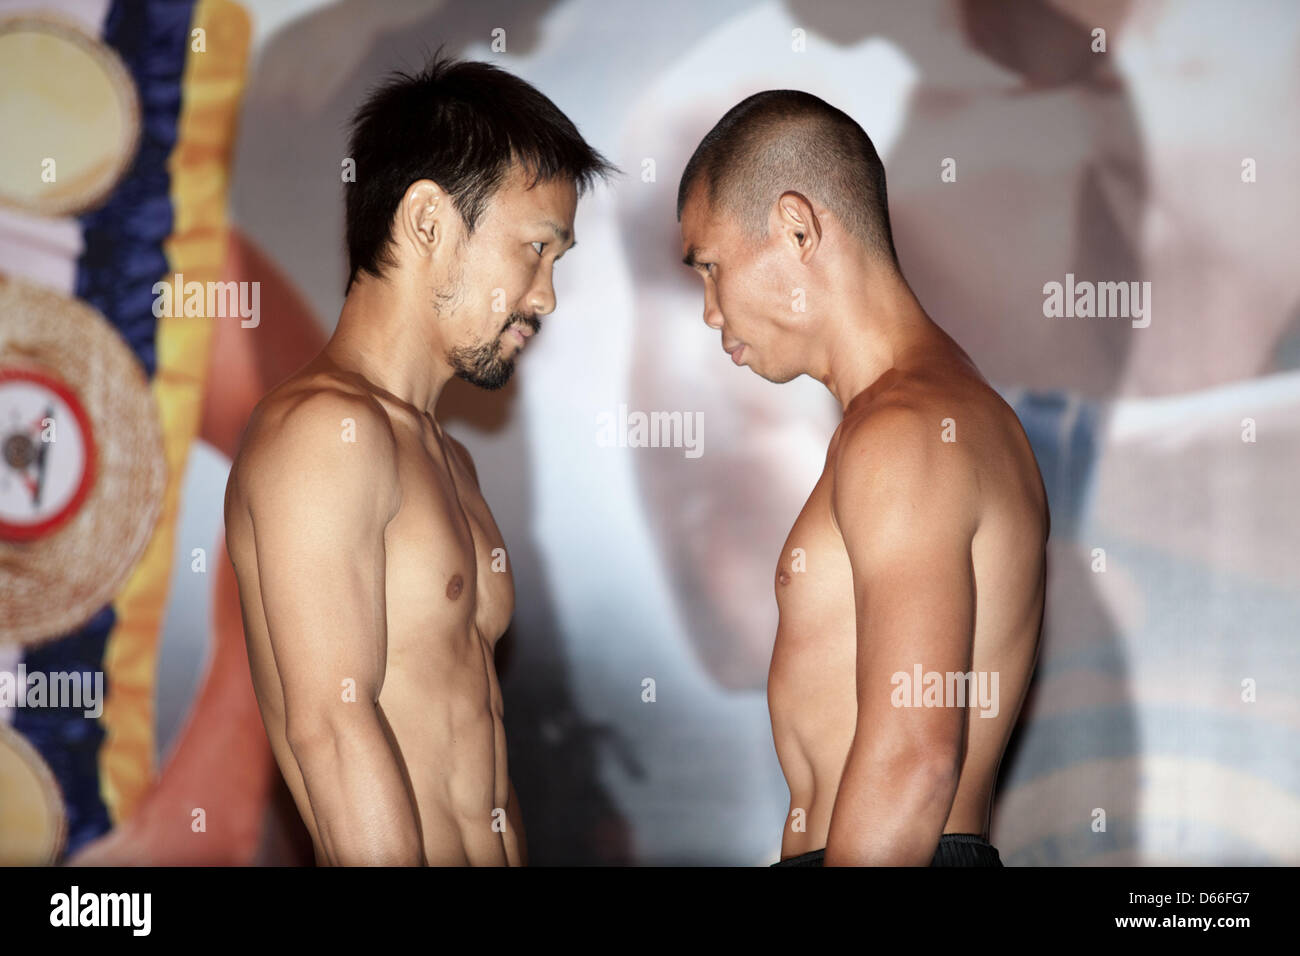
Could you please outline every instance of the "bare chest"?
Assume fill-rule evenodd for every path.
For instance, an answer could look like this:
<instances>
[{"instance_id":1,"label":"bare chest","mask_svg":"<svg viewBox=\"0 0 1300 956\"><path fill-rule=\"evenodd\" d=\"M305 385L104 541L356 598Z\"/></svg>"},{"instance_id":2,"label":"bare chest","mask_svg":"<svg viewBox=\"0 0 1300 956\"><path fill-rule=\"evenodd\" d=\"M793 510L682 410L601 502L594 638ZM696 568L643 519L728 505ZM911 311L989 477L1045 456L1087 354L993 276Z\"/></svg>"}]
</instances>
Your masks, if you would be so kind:
<instances>
[{"instance_id":1,"label":"bare chest","mask_svg":"<svg viewBox=\"0 0 1300 956\"><path fill-rule=\"evenodd\" d=\"M847 551L831 516L831 483L829 473L824 473L798 516L784 544L775 569L774 586L779 615L778 631L774 650L772 675L773 679L805 667L824 666L842 657L851 662L856 650L856 618L852 573Z\"/></svg>"},{"instance_id":2,"label":"bare chest","mask_svg":"<svg viewBox=\"0 0 1300 956\"><path fill-rule=\"evenodd\" d=\"M453 453L442 458L438 450L417 446L402 455L399 465L403 504L386 529L386 592L391 652L395 641L425 642L432 635L462 636L474 632L492 647L507 627L514 609L513 579L504 541L474 478Z\"/></svg>"}]
</instances>

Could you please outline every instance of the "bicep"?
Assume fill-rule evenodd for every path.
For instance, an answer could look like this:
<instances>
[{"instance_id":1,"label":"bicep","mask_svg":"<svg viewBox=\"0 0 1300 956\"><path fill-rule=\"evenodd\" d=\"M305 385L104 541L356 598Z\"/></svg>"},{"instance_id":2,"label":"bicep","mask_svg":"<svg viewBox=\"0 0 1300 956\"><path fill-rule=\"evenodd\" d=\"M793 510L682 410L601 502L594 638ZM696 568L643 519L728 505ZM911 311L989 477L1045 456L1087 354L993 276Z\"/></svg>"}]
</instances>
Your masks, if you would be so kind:
<instances>
[{"instance_id":1,"label":"bicep","mask_svg":"<svg viewBox=\"0 0 1300 956\"><path fill-rule=\"evenodd\" d=\"M866 563L854 569L858 648L856 675L860 726L897 728L902 740L919 747L941 746L962 722L962 712L950 707L909 708L900 704L914 702L913 687L919 674L923 682L939 674L947 686L949 674L966 673L971 668L974 603L974 584L969 551L940 538L913 541L891 559Z\"/></svg>"},{"instance_id":2,"label":"bicep","mask_svg":"<svg viewBox=\"0 0 1300 956\"><path fill-rule=\"evenodd\" d=\"M970 490L963 484L961 469L948 468L927 449L902 442L895 459L877 468L887 449L846 469L836 490L837 519L852 566L856 617L858 726L869 742L885 751L928 751L945 758L959 744L966 711L952 706L916 706L913 685L943 674L943 687L949 686L948 674L968 673L972 663L975 593L971 548L973 532Z\"/></svg>"},{"instance_id":3,"label":"bicep","mask_svg":"<svg viewBox=\"0 0 1300 956\"><path fill-rule=\"evenodd\" d=\"M293 464L277 466L258 483L250 502L262 602L272 650L284 694L286 716L291 724L296 716L328 715L339 710L328 705L348 700L347 690L353 690L356 702L376 700L386 660L385 556L384 535L387 517L374 472L383 462L356 448L305 447L300 438L277 450L279 459Z\"/></svg>"}]
</instances>

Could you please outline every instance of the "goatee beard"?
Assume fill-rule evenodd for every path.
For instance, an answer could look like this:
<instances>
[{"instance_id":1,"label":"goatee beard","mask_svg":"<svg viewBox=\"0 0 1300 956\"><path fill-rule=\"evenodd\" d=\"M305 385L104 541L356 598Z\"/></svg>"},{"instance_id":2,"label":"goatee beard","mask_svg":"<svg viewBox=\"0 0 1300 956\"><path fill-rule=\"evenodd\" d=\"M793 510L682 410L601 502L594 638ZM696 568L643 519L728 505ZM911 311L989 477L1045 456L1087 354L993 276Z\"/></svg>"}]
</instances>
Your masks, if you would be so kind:
<instances>
[{"instance_id":1,"label":"goatee beard","mask_svg":"<svg viewBox=\"0 0 1300 956\"><path fill-rule=\"evenodd\" d=\"M516 326L525 326L536 332L540 329L540 321L534 316L512 313L500 333L490 342L474 347L460 347L452 350L448 357L457 377L485 390L497 390L507 384L514 370L514 358L504 358L501 354L501 341L508 330Z\"/></svg>"}]
</instances>

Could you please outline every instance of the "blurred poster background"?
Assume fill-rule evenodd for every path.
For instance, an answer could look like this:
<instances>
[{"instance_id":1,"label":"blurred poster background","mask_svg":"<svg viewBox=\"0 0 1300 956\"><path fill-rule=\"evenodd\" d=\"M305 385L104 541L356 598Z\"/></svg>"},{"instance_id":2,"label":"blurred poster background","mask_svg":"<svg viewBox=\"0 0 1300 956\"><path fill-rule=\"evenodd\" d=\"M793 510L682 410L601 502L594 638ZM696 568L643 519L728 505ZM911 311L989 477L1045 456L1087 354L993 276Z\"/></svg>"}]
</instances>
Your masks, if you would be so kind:
<instances>
[{"instance_id":1,"label":"blurred poster background","mask_svg":"<svg viewBox=\"0 0 1300 956\"><path fill-rule=\"evenodd\" d=\"M1284 1L915 0L911 2L708 2L308 0L2 3L0 15L59 14L120 56L141 103L136 157L96 208L43 209L0 195L0 274L98 309L134 355L158 409L167 483L144 553L123 555L124 584L76 630L23 635L11 598L38 543L0 540L4 627L0 671L102 670L108 697L101 717L0 708L0 861L309 864L311 850L271 760L246 671L237 599L222 542L222 500L229 461L252 404L319 349L342 307L345 122L367 90L391 69L417 70L432 49L494 63L537 85L624 174L579 203L577 249L556 272L557 308L501 393L450 384L438 414L468 447L514 562L518 610L499 652L512 768L534 864L765 864L776 860L789 798L772 745L764 687L777 616L771 581L781 542L821 469L838 408L819 383L802 379L779 388L731 365L704 323L699 280L683 267L674 207L679 173L700 138L732 104L763 88L804 88L851 114L872 137L886 165L895 239L904 273L930 315L957 339L1020 415L1037 453L1052 507L1048 606L1038 673L1002 770L991 836L1007 865L1300 863L1300 649L1300 503L1295 476L1300 465L1300 9ZM260 282L260 320L153 317L143 290L187 264L187 276ZM703 413L703 449L602 447L597 419L621 410ZM1148 320L1046 316L1044 285L1077 281L1150 283ZM70 97L52 78L43 93L6 74L6 99ZM25 142L49 134L59 110L31 111Z\"/></svg>"}]
</instances>

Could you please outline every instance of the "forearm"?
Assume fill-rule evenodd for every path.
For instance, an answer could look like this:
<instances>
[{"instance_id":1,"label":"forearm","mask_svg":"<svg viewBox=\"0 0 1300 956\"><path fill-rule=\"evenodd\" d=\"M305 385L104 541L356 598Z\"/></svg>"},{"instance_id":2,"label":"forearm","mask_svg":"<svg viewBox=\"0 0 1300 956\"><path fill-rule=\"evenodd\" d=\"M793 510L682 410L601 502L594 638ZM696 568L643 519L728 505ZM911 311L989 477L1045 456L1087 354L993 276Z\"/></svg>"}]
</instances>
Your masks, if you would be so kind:
<instances>
[{"instance_id":1,"label":"forearm","mask_svg":"<svg viewBox=\"0 0 1300 956\"><path fill-rule=\"evenodd\" d=\"M398 761L381 726L377 712L361 715L352 723L316 733L298 741L292 749L303 776L322 848L330 865L424 865L425 861L416 812Z\"/></svg>"},{"instance_id":2,"label":"forearm","mask_svg":"<svg viewBox=\"0 0 1300 956\"><path fill-rule=\"evenodd\" d=\"M929 866L955 797L958 779L957 761L926 759L913 755L884 758L850 751L833 809L825 856L825 865L896 865Z\"/></svg>"}]
</instances>

